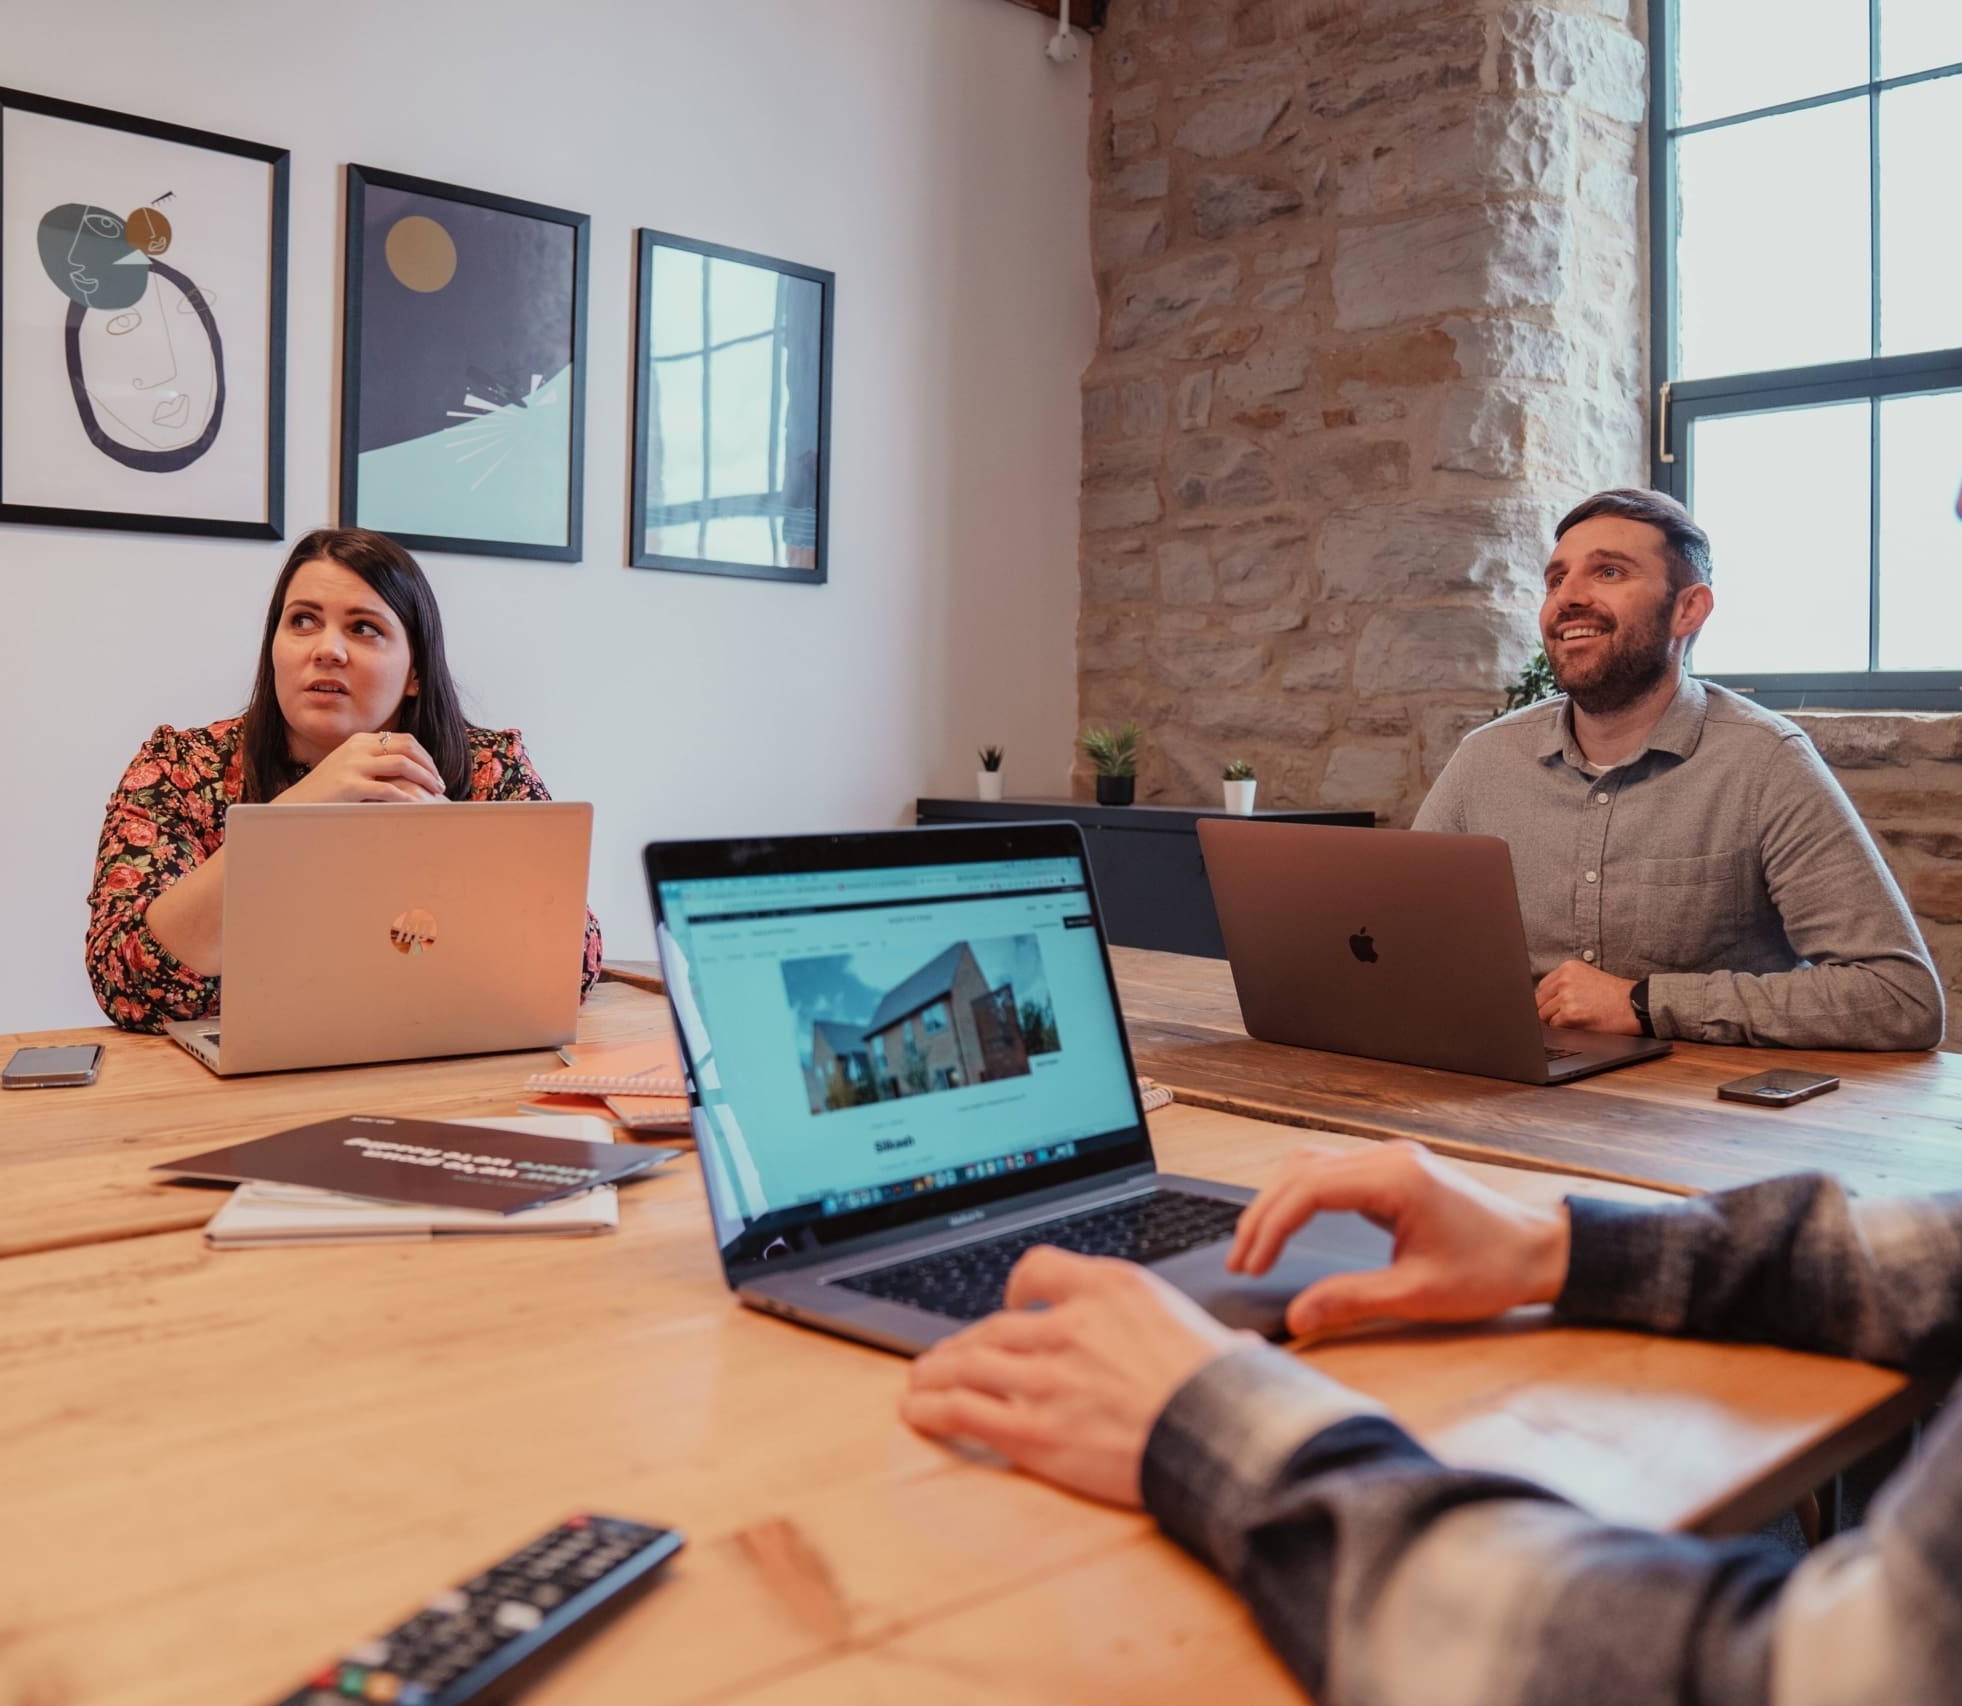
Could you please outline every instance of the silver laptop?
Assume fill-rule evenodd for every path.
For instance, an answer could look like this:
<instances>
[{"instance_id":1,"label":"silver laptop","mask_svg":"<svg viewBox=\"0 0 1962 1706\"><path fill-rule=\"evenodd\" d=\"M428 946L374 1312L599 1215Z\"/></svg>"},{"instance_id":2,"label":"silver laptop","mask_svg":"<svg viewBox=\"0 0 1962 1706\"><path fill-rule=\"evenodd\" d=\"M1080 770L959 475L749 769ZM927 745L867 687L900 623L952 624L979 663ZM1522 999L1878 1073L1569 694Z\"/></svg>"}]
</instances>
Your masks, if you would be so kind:
<instances>
[{"instance_id":1,"label":"silver laptop","mask_svg":"<svg viewBox=\"0 0 1962 1706\"><path fill-rule=\"evenodd\" d=\"M1073 824L1034 824L648 846L645 853L661 961L690 1075L695 1135L727 1281L746 1305L889 1349L912 1354L1000 1306L1007 1270L1025 1249L1043 1243L1144 1261L1228 1323L1278 1335L1287 1301L1317 1277L1388 1262L1390 1239L1353 1214L1317 1217L1266 1277L1229 1276L1222 1260L1250 1189L1156 1171L1080 833Z\"/></svg>"},{"instance_id":2,"label":"silver laptop","mask_svg":"<svg viewBox=\"0 0 1962 1706\"><path fill-rule=\"evenodd\" d=\"M1508 848L1498 837L1281 824L1208 817L1197 824L1203 856L1247 1032L1261 1040L1538 1084L1562 1082L1668 1053L1668 1041L1542 1026Z\"/></svg>"},{"instance_id":3,"label":"silver laptop","mask_svg":"<svg viewBox=\"0 0 1962 1706\"><path fill-rule=\"evenodd\" d=\"M170 1024L167 1033L220 1076L554 1046L574 1038L579 1003L592 807L583 803L452 803L442 804L267 804L230 807L226 826L221 1017Z\"/></svg>"}]
</instances>

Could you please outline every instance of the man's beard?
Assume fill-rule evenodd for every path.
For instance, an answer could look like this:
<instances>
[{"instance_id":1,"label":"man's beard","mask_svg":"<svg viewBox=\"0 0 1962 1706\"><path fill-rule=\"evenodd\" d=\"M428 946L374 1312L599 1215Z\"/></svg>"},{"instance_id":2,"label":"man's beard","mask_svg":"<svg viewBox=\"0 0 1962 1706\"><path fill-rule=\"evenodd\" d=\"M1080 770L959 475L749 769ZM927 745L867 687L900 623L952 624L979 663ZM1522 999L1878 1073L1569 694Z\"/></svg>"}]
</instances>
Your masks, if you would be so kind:
<instances>
[{"instance_id":1,"label":"man's beard","mask_svg":"<svg viewBox=\"0 0 1962 1706\"><path fill-rule=\"evenodd\" d=\"M1662 680L1674 664L1673 640L1668 630L1675 600L1666 597L1649 613L1631 625L1616 624L1608 635L1606 648L1585 663L1569 661L1563 668L1557 641L1547 647L1555 684L1577 708L1591 715L1613 714L1638 701ZM1555 627L1574 619L1564 615Z\"/></svg>"}]
</instances>

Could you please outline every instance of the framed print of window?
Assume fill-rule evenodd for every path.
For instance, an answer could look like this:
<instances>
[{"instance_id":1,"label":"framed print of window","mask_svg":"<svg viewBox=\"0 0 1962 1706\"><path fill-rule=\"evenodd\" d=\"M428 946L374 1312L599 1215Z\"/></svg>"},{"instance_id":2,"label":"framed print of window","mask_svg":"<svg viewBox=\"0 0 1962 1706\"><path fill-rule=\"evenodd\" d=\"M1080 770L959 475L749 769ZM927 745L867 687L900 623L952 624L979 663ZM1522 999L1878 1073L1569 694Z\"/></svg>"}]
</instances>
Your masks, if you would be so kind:
<instances>
[{"instance_id":1,"label":"framed print of window","mask_svg":"<svg viewBox=\"0 0 1962 1706\"><path fill-rule=\"evenodd\" d=\"M284 149L10 90L0 90L0 519L51 525L275 540L283 535L285 325L289 155Z\"/></svg>"},{"instance_id":2,"label":"framed print of window","mask_svg":"<svg viewBox=\"0 0 1962 1706\"><path fill-rule=\"evenodd\" d=\"M828 579L828 475L834 275L830 272L645 229L638 240L631 566L822 584Z\"/></svg>"}]
</instances>

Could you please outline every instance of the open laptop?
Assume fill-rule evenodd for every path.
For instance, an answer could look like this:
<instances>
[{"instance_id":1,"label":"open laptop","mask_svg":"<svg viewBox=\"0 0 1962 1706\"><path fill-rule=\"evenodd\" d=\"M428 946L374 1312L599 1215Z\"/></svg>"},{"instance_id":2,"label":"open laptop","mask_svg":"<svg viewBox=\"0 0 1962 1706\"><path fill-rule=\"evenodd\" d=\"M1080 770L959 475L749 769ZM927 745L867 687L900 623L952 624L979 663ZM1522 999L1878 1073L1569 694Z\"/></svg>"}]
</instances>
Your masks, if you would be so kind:
<instances>
[{"instance_id":1,"label":"open laptop","mask_svg":"<svg viewBox=\"0 0 1962 1706\"><path fill-rule=\"evenodd\" d=\"M1498 837L1209 819L1198 823L1202 851L1246 1029L1261 1040L1538 1084L1562 1082L1669 1053L1668 1041L1548 1027L1540 1022L1508 846Z\"/></svg>"},{"instance_id":2,"label":"open laptop","mask_svg":"<svg viewBox=\"0 0 1962 1706\"><path fill-rule=\"evenodd\" d=\"M662 965L690 1075L694 1129L727 1281L746 1305L892 1350L912 1354L1000 1306L1007 1271L1024 1250L1040 1243L1145 1261L1227 1323L1277 1335L1288 1299L1318 1277L1389 1260L1390 1238L1352 1214L1317 1217L1267 1277L1229 1276L1222 1261L1249 1189L1156 1171L1079 829L1063 822L757 840L654 844L644 851Z\"/></svg>"},{"instance_id":3,"label":"open laptop","mask_svg":"<svg viewBox=\"0 0 1962 1706\"><path fill-rule=\"evenodd\" d=\"M221 1017L169 1024L165 1032L220 1076L315 1067L548 1047L574 1038L579 1003L592 807L582 802L455 802L443 804L272 804L231 806L226 823Z\"/></svg>"}]
</instances>

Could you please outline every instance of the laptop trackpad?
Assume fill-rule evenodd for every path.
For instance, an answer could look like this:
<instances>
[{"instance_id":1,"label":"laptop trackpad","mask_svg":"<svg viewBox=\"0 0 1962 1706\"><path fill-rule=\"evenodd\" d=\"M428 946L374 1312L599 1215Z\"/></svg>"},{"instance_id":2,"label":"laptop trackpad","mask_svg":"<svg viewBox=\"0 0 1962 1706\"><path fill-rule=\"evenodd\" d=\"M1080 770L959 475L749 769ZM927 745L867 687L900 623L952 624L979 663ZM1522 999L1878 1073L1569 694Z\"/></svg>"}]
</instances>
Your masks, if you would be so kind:
<instances>
[{"instance_id":1,"label":"laptop trackpad","mask_svg":"<svg viewBox=\"0 0 1962 1706\"><path fill-rule=\"evenodd\" d=\"M1223 1266L1228 1243L1211 1244L1156 1265L1156 1269L1228 1326L1255 1331L1273 1339L1285 1336L1285 1309L1294 1296L1311 1283L1334 1273L1387 1266L1393 1253L1393 1239L1357 1214L1339 1213L1319 1216L1294 1237L1276 1265L1264 1276L1230 1275Z\"/></svg>"}]
</instances>

